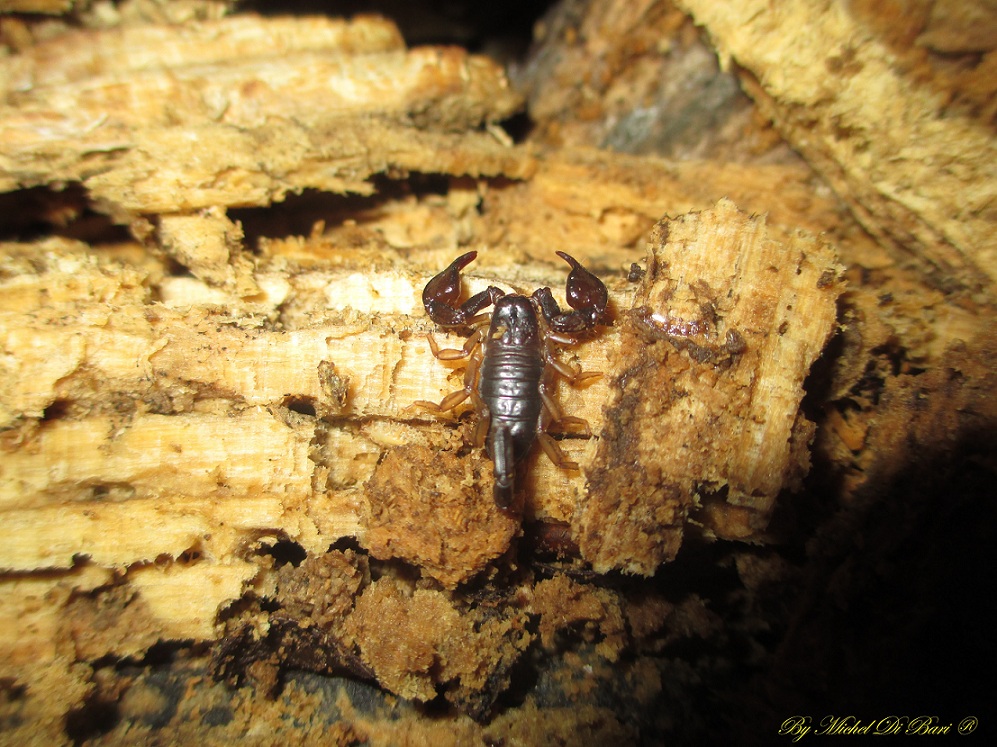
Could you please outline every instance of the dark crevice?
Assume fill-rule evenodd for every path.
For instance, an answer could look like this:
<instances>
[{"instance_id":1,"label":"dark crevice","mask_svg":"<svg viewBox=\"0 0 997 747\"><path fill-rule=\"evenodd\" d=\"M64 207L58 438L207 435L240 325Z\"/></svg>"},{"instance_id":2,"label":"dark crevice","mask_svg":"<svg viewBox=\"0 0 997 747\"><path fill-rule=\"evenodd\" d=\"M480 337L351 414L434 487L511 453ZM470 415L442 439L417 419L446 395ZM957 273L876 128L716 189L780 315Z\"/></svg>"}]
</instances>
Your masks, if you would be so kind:
<instances>
[{"instance_id":1,"label":"dark crevice","mask_svg":"<svg viewBox=\"0 0 997 747\"><path fill-rule=\"evenodd\" d=\"M306 396L288 396L282 401L282 405L292 412L309 417L316 417L317 412L314 398Z\"/></svg>"},{"instance_id":2,"label":"dark crevice","mask_svg":"<svg viewBox=\"0 0 997 747\"><path fill-rule=\"evenodd\" d=\"M81 745L111 731L117 724L120 718L118 704L113 700L104 697L97 691L92 695L86 698L81 706L70 711L66 716L65 729L66 736L76 745Z\"/></svg>"},{"instance_id":3,"label":"dark crevice","mask_svg":"<svg viewBox=\"0 0 997 747\"><path fill-rule=\"evenodd\" d=\"M303 547L298 543L288 539L281 539L270 545L263 545L259 551L259 555L270 555L274 560L274 564L278 568L288 564L297 567L306 559L307 553Z\"/></svg>"},{"instance_id":4,"label":"dark crevice","mask_svg":"<svg viewBox=\"0 0 997 747\"><path fill-rule=\"evenodd\" d=\"M369 181L374 191L369 195L343 194L307 189L296 195L289 195L276 210L272 206L228 209L227 215L230 219L241 224L245 237L244 245L251 251L259 251L260 239L278 239L296 236L310 236L320 224L329 230L347 224L361 226L384 218L390 206L408 197L420 198L435 195L446 196L457 177L439 174L407 173L404 179L394 179L384 175L374 175Z\"/></svg>"},{"instance_id":5,"label":"dark crevice","mask_svg":"<svg viewBox=\"0 0 997 747\"><path fill-rule=\"evenodd\" d=\"M342 552L351 551L361 555L366 555L367 552L354 537L347 536L338 539L328 547L328 552Z\"/></svg>"},{"instance_id":6,"label":"dark crevice","mask_svg":"<svg viewBox=\"0 0 997 747\"><path fill-rule=\"evenodd\" d=\"M120 243L133 240L127 227L115 224L110 217L95 209L84 188L79 184L70 184L61 189L46 187L36 187L0 194L0 241L31 242L53 236L82 241L92 245Z\"/></svg>"},{"instance_id":7,"label":"dark crevice","mask_svg":"<svg viewBox=\"0 0 997 747\"><path fill-rule=\"evenodd\" d=\"M260 0L251 0L240 7L245 10L266 15L325 15L349 17L360 14L377 14L391 19L397 26L408 45L456 45L477 53L487 54L501 61L515 60L525 56L532 40L533 26L554 3L550 0L536 2L529 0L508 0L502 3L472 3L468 2L414 3L409 0L342 0L332 4L315 0L293 0L277 4Z\"/></svg>"}]
</instances>

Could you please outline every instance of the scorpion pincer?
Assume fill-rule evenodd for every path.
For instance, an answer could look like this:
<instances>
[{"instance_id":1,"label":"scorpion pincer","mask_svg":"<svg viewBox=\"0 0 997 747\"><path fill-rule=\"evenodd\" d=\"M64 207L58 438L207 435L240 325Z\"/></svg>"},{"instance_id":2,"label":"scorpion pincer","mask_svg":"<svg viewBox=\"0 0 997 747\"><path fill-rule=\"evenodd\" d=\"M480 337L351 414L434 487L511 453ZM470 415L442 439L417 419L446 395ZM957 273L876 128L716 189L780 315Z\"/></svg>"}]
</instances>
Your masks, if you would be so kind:
<instances>
[{"instance_id":1,"label":"scorpion pincer","mask_svg":"<svg viewBox=\"0 0 997 747\"><path fill-rule=\"evenodd\" d=\"M550 419L564 425L589 427L581 418L565 417L548 391L550 369L576 383L601 374L583 373L559 361L552 353L550 343L575 344L575 336L605 322L608 293L604 284L566 252L555 252L572 267L566 282L566 300L571 309L562 312L548 287L540 288L530 296L505 292L492 285L461 303L461 270L477 258L474 250L459 257L425 286L422 299L428 316L443 328L469 328L473 330L462 348L441 350L431 334L428 339L434 355L440 360L468 359L463 388L446 396L439 404L421 401L415 404L438 413L451 410L470 397L480 418L473 434L477 446L483 443L494 466L494 499L499 508L508 509L513 503L516 468L537 439L552 462L565 469L578 469L576 464L566 459L556 441L543 430ZM481 313L489 304L494 306L491 315Z\"/></svg>"}]
</instances>

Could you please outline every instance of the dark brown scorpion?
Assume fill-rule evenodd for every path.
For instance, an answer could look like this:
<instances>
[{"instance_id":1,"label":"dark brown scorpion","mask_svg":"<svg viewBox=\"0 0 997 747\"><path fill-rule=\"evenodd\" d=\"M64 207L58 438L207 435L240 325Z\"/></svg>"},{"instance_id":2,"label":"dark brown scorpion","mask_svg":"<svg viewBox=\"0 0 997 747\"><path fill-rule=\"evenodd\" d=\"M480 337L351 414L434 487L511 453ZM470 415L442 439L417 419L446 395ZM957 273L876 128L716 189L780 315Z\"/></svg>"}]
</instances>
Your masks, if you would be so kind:
<instances>
[{"instance_id":1,"label":"dark brown scorpion","mask_svg":"<svg viewBox=\"0 0 997 747\"><path fill-rule=\"evenodd\" d=\"M470 397L480 418L473 434L476 445L484 444L494 467L494 500L502 510L512 506L516 467L538 439L547 456L562 469L577 469L577 465L566 458L555 440L543 430L547 421L589 428L583 419L565 416L548 391L548 366L574 384L601 374L583 373L556 359L548 343L575 344L574 336L603 323L609 295L604 284L569 254L555 252L572 267L566 280L566 300L572 310L562 312L548 287L539 288L529 297L490 286L461 303L461 271L478 256L474 251L461 255L425 285L422 299L428 316L441 327L474 329L461 349L440 349L431 334L428 341L435 357L442 360L468 359L463 388L446 396L439 404L421 401L414 404L438 413L451 410ZM490 314L478 314L489 305L495 305Z\"/></svg>"}]
</instances>

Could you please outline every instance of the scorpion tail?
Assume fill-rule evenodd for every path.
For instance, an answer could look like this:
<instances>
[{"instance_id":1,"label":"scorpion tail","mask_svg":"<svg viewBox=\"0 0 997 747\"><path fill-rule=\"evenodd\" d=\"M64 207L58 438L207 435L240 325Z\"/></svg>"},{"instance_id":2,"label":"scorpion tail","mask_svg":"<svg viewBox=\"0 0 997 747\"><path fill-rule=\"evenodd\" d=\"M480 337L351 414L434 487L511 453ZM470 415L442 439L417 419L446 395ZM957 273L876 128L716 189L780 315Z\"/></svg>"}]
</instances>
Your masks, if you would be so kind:
<instances>
[{"instance_id":1,"label":"scorpion tail","mask_svg":"<svg viewBox=\"0 0 997 747\"><path fill-rule=\"evenodd\" d=\"M494 468L494 482L493 495L496 505L502 510L509 509L512 505L514 494L514 488L515 466L512 437L508 426L493 425L491 433L491 449Z\"/></svg>"}]
</instances>

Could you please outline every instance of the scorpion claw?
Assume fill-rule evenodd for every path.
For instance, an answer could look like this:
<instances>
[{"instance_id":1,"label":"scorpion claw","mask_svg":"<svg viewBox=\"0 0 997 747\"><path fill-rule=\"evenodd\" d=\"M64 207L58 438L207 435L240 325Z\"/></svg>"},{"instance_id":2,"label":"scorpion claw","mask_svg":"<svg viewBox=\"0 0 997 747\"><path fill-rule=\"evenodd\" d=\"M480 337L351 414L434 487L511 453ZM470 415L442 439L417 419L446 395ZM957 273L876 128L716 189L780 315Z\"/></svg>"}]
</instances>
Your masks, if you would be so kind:
<instances>
[{"instance_id":1,"label":"scorpion claw","mask_svg":"<svg viewBox=\"0 0 997 747\"><path fill-rule=\"evenodd\" d=\"M489 286L486 290L474 295L462 304L458 305L462 290L460 271L477 257L477 251L472 251L459 256L443 271L431 279L425 287L422 296L425 309L429 317L436 323L444 327L462 327L471 325L476 314L487 306L494 303L506 293L494 286Z\"/></svg>"},{"instance_id":2,"label":"scorpion claw","mask_svg":"<svg viewBox=\"0 0 997 747\"><path fill-rule=\"evenodd\" d=\"M566 300L572 311L561 312L549 288L540 288L533 294L549 327L556 332L565 333L576 333L591 329L603 322L608 301L608 292L604 284L593 274L587 270L572 256L561 251L555 253L572 267L566 282Z\"/></svg>"},{"instance_id":3,"label":"scorpion claw","mask_svg":"<svg viewBox=\"0 0 997 747\"><path fill-rule=\"evenodd\" d=\"M475 250L459 256L444 270L431 279L425 287L422 296L425 309L430 318L435 322L444 326L460 326L464 321L457 304L461 294L461 282L460 271L474 260L478 254Z\"/></svg>"}]
</instances>

